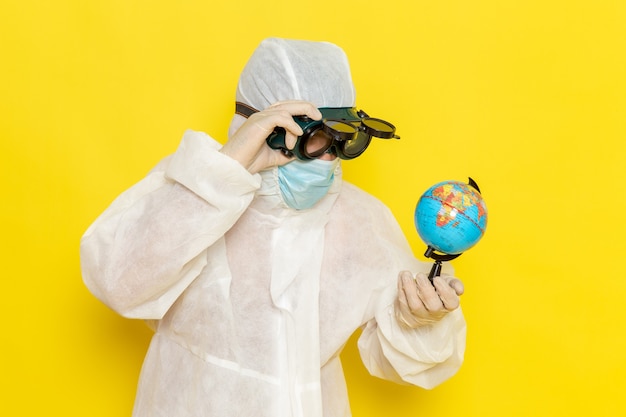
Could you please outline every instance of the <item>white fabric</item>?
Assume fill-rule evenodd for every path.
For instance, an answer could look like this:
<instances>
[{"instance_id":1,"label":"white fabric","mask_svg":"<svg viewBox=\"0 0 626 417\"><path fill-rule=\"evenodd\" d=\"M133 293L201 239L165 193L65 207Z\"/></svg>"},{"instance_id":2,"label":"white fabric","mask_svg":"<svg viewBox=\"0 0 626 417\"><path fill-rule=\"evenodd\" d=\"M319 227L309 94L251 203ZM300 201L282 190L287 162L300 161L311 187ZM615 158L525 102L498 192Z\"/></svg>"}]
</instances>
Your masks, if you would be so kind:
<instances>
[{"instance_id":1,"label":"white fabric","mask_svg":"<svg viewBox=\"0 0 626 417\"><path fill-rule=\"evenodd\" d=\"M355 107L356 94L351 76L348 58L342 49L332 43L274 38L267 38L260 43L241 72L236 92L236 101L243 102L258 110L262 110L279 101L294 100L304 100L312 102L318 107ZM229 130L229 138L245 119L241 116L235 114Z\"/></svg>"},{"instance_id":2,"label":"white fabric","mask_svg":"<svg viewBox=\"0 0 626 417\"><path fill-rule=\"evenodd\" d=\"M397 324L393 312L397 273L401 270L426 271L431 266L415 260L392 214L377 200L338 178L332 192L306 214L312 222L301 221L282 201L270 171L254 176L217 151L219 144L200 132L187 132L176 155L163 161L143 180L121 195L89 228L81 241L81 259L84 282L97 297L127 318L159 319L155 336L145 360L136 400L135 416L268 416L350 416L338 354L356 328L366 325L358 343L364 362L372 374L399 382L405 381L430 389L456 372L463 359L465 327L461 311L457 310L432 327L407 332ZM304 302L303 310L316 301L319 306L319 323L303 323L295 328L275 302L281 303L280 290L269 286L277 262L298 265L296 281L287 291L299 295L293 302ZM288 364L303 347L307 356L319 355L321 405L317 396L315 385L294 385L294 370ZM302 239L290 228L301 227Z\"/></svg>"},{"instance_id":3,"label":"white fabric","mask_svg":"<svg viewBox=\"0 0 626 417\"><path fill-rule=\"evenodd\" d=\"M342 49L332 43L269 38L260 43L242 71L237 88L236 99L261 111L275 102L289 100L307 100L319 107L351 107L355 105L355 93L347 57Z\"/></svg>"},{"instance_id":4,"label":"white fabric","mask_svg":"<svg viewBox=\"0 0 626 417\"><path fill-rule=\"evenodd\" d=\"M434 326L410 331L398 326L393 310L399 270L426 271L431 267L416 260L391 212L381 202L341 179L341 166L336 169L335 181L328 194L311 209L298 211L286 207L279 193L276 168L252 176L237 162L218 152L220 144L202 132L187 131L176 153L165 159L141 181L118 197L86 232L81 241L81 265L85 283L95 296L125 317L156 320L156 332L144 362L134 410L134 417L177 416L342 417L351 415L339 355L349 336L360 327L364 329L358 345L365 365L373 375L399 382L432 388L455 373L464 359L465 325L461 310L456 310ZM259 102L246 101L257 107Z\"/></svg>"},{"instance_id":5,"label":"white fabric","mask_svg":"<svg viewBox=\"0 0 626 417\"><path fill-rule=\"evenodd\" d=\"M286 373L292 386L306 387L301 394L291 394L295 409L303 408L296 403L306 403L313 416L321 403L321 394L319 370L319 337L316 324L319 320L317 295L319 291L318 279L323 250L324 225L327 220L326 215L316 209L303 211L284 211L280 222L281 226L272 237L272 256L270 284L274 305L282 310L283 318L280 328L284 328L287 344L296 347L284 353L288 359ZM355 93L347 57L343 50L332 43L268 38L260 43L242 70L236 92L236 99L261 111L277 101L292 100L307 100L319 107L346 107L355 105ZM236 114L231 123L231 134L242 121ZM332 200L320 205L327 211ZM269 187L273 188L276 178L270 178ZM298 248L293 250L284 250L280 248ZM293 416L300 415L294 410Z\"/></svg>"}]
</instances>

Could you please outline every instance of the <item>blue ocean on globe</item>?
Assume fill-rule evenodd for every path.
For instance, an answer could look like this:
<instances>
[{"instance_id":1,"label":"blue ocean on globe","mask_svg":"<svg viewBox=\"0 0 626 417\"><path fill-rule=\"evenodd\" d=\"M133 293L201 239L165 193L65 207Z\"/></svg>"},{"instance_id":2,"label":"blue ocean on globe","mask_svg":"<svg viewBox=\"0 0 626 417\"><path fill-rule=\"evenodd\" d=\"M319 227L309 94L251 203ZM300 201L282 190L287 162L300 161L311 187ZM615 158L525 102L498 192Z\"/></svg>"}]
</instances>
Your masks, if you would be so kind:
<instances>
[{"instance_id":1,"label":"blue ocean on globe","mask_svg":"<svg viewBox=\"0 0 626 417\"><path fill-rule=\"evenodd\" d=\"M432 186L422 195L417 204L414 215L415 227L421 239L429 246L441 253L452 255L460 254L474 246L484 235L487 224L487 207L479 191L468 184L458 181L444 181Z\"/></svg>"}]
</instances>

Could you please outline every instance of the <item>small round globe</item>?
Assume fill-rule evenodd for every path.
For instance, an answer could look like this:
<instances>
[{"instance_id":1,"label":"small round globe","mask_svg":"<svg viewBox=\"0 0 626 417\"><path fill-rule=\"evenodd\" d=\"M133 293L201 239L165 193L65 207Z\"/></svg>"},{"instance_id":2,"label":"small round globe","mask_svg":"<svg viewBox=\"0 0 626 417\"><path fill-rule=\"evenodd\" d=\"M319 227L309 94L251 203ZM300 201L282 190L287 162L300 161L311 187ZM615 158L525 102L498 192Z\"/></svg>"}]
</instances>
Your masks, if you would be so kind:
<instances>
[{"instance_id":1,"label":"small round globe","mask_svg":"<svg viewBox=\"0 0 626 417\"><path fill-rule=\"evenodd\" d=\"M417 204L414 216L415 226L420 237L424 242L435 250L442 253L452 255L460 254L474 246L483 237L487 223L487 207L480 193L470 185L457 181L443 181L429 188L421 197Z\"/></svg>"}]
</instances>

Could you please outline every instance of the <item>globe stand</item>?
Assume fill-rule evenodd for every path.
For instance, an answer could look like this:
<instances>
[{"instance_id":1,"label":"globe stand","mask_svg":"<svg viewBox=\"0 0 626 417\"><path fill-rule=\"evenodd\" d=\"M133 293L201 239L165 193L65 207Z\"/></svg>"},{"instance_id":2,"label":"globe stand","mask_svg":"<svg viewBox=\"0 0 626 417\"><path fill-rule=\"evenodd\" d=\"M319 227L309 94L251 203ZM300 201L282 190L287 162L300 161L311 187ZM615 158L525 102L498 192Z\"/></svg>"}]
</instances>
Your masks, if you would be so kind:
<instances>
[{"instance_id":1,"label":"globe stand","mask_svg":"<svg viewBox=\"0 0 626 417\"><path fill-rule=\"evenodd\" d=\"M453 254L455 255L448 254L444 254L436 253L434 248L429 245L424 255L428 258L434 259L435 261L432 267L428 277L432 285L435 276L440 276L442 266L442 262L449 261L455 259L462 254Z\"/></svg>"}]
</instances>

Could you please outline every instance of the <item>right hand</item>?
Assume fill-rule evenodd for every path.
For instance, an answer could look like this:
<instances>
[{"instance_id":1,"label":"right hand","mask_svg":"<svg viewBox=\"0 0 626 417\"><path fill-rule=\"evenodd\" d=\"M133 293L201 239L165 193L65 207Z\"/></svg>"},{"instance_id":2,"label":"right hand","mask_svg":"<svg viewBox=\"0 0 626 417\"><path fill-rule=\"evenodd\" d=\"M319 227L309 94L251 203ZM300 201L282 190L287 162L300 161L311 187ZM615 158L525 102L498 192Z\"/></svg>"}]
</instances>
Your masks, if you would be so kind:
<instances>
[{"instance_id":1,"label":"right hand","mask_svg":"<svg viewBox=\"0 0 626 417\"><path fill-rule=\"evenodd\" d=\"M300 115L305 115L314 120L320 120L322 116L319 110L309 101L278 101L262 111L252 114L224 145L220 151L236 160L251 173L254 174L267 168L285 164L294 158L288 157L279 150L271 149L266 143L266 139L277 126L285 129L285 143L290 150L295 146L297 137L303 134L302 130L298 124L294 121L293 116Z\"/></svg>"}]
</instances>

